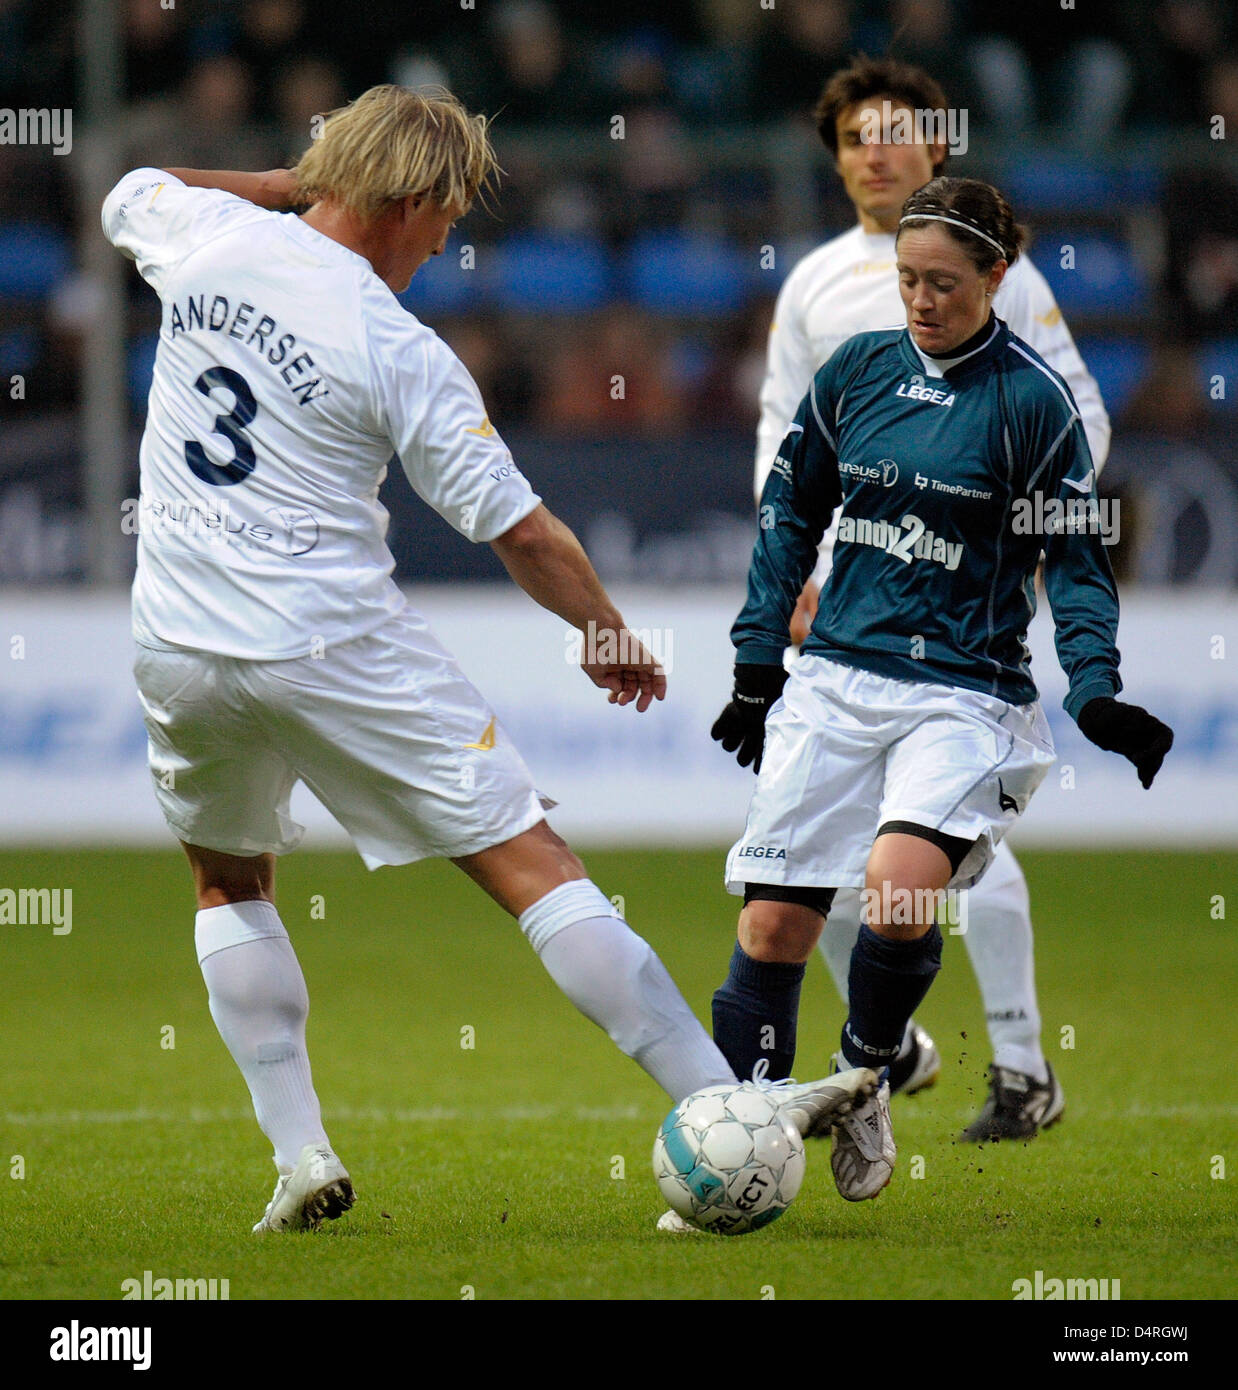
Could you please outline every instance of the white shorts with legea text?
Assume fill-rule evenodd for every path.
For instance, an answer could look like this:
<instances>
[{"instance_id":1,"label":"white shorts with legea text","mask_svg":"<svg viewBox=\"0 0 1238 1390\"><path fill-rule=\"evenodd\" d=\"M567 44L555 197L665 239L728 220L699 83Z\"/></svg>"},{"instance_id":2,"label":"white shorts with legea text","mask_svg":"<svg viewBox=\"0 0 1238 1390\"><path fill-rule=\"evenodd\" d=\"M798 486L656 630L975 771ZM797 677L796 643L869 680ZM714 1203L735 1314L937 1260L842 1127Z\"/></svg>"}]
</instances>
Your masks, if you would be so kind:
<instances>
[{"instance_id":1,"label":"white shorts with legea text","mask_svg":"<svg viewBox=\"0 0 1238 1390\"><path fill-rule=\"evenodd\" d=\"M867 862L879 826L889 821L908 821L974 843L950 885L967 888L981 878L1003 836L1018 818L1056 758L1049 727L1038 701L1020 706L962 688L888 678L810 654L795 658L783 694L768 713L763 759L743 836L727 855L726 880L729 891L742 894L746 883L862 889Z\"/></svg>"},{"instance_id":2,"label":"white shorts with legea text","mask_svg":"<svg viewBox=\"0 0 1238 1390\"><path fill-rule=\"evenodd\" d=\"M322 656L268 662L241 660L180 648L139 645L134 667L148 735L149 762L154 789L167 823L182 841L239 857L288 852L298 844L305 830L289 817L290 794L302 780L349 833L368 867L471 854L508 840L537 824L553 801L539 797L527 767L488 705L418 615L408 609L368 636L327 648Z\"/></svg>"}]
</instances>

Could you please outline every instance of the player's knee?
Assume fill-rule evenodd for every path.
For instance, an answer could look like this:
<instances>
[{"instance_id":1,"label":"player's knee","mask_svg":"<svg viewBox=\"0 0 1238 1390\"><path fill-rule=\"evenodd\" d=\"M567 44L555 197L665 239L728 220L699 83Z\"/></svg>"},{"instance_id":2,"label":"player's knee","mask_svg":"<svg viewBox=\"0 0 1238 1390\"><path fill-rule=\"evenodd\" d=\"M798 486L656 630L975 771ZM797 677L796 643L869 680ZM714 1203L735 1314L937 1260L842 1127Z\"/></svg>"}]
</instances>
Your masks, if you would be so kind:
<instances>
[{"instance_id":1,"label":"player's knee","mask_svg":"<svg viewBox=\"0 0 1238 1390\"><path fill-rule=\"evenodd\" d=\"M553 838L558 859L561 870L565 875L570 875L571 880L587 879L588 875L583 863L567 844L564 840L548 828L548 832Z\"/></svg>"},{"instance_id":2,"label":"player's knee","mask_svg":"<svg viewBox=\"0 0 1238 1390\"><path fill-rule=\"evenodd\" d=\"M974 840L946 834L931 827L910 821L893 820L882 823L875 838L866 870L866 888L870 892L887 884L892 888L944 888L957 873L975 844Z\"/></svg>"},{"instance_id":3,"label":"player's knee","mask_svg":"<svg viewBox=\"0 0 1238 1390\"><path fill-rule=\"evenodd\" d=\"M801 963L808 959L820 935L833 896L832 890L784 888L765 885L749 885L745 897L745 906L739 918L738 940L744 952L755 961Z\"/></svg>"},{"instance_id":4,"label":"player's knee","mask_svg":"<svg viewBox=\"0 0 1238 1390\"><path fill-rule=\"evenodd\" d=\"M204 910L239 902L270 900L274 884L275 854L266 853L251 857L232 855L181 842L193 872L199 909Z\"/></svg>"},{"instance_id":5,"label":"player's knee","mask_svg":"<svg viewBox=\"0 0 1238 1390\"><path fill-rule=\"evenodd\" d=\"M910 943L928 936L943 908L948 908L948 886L975 845L973 840L947 835L930 827L907 821L887 821L880 826L867 864L866 885L862 895L862 919L875 935L888 941Z\"/></svg>"}]
</instances>

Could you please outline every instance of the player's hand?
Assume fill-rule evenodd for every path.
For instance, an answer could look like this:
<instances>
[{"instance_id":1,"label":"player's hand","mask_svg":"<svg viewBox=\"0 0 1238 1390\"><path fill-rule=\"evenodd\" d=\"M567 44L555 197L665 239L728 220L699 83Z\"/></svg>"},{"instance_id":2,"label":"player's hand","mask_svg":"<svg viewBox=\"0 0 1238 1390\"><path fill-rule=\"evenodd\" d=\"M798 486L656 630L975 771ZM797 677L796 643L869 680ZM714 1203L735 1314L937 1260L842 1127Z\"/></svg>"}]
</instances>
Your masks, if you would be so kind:
<instances>
[{"instance_id":1,"label":"player's hand","mask_svg":"<svg viewBox=\"0 0 1238 1390\"><path fill-rule=\"evenodd\" d=\"M1140 706L1120 702L1110 697L1099 697L1088 702L1080 712L1077 722L1082 733L1093 743L1104 750L1122 754L1135 765L1142 787L1149 789L1174 741L1173 730Z\"/></svg>"},{"instance_id":2,"label":"player's hand","mask_svg":"<svg viewBox=\"0 0 1238 1390\"><path fill-rule=\"evenodd\" d=\"M292 169L273 169L260 174L262 194L262 205L269 210L281 211L289 209L297 205L297 181Z\"/></svg>"},{"instance_id":3,"label":"player's hand","mask_svg":"<svg viewBox=\"0 0 1238 1390\"><path fill-rule=\"evenodd\" d=\"M806 581L790 620L790 640L793 645L800 646L809 633L816 615L819 599L819 591L810 578Z\"/></svg>"},{"instance_id":4,"label":"player's hand","mask_svg":"<svg viewBox=\"0 0 1238 1390\"><path fill-rule=\"evenodd\" d=\"M665 700L667 683L663 668L630 630L620 627L609 629L593 629L584 647L581 666L594 684L609 691L609 703L623 706L635 701L637 713L645 712L654 699Z\"/></svg>"},{"instance_id":5,"label":"player's hand","mask_svg":"<svg viewBox=\"0 0 1238 1390\"><path fill-rule=\"evenodd\" d=\"M736 753L738 763L742 768L752 764L754 772L759 772L763 755L766 714L781 695L787 676L785 668L779 665L736 663L734 688L731 700L716 720L711 730L711 738L720 742L725 751Z\"/></svg>"}]
</instances>

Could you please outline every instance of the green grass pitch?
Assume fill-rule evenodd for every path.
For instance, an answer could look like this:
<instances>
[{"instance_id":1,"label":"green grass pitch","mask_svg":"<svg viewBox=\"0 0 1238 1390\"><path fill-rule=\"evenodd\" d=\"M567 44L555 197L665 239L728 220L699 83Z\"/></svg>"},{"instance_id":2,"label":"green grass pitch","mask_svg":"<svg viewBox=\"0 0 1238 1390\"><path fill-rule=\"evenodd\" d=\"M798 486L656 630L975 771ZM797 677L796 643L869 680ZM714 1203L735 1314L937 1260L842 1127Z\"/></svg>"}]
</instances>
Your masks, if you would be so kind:
<instances>
[{"instance_id":1,"label":"green grass pitch","mask_svg":"<svg viewBox=\"0 0 1238 1390\"><path fill-rule=\"evenodd\" d=\"M177 853L4 853L0 885L73 888L72 930L0 925L0 1030L5 1052L0 1104L0 1298L118 1299L130 1277L228 1279L230 1299L851 1298L1010 1299L1017 1278L1118 1278L1123 1298L1229 1298L1238 1221L1238 1103L1235 1099L1238 853L1023 855L1032 890L1045 1046L1067 1089L1064 1123L1031 1143L974 1148L954 1141L982 1098L989 1043L964 943L947 937L944 969L919 1015L943 1051L944 1075L934 1090L894 1103L900 1166L880 1200L851 1206L834 1193L825 1146L811 1145L806 1182L794 1207L770 1228L745 1238L665 1237L653 1229L662 1206L649 1170L653 1133L668 1105L660 1090L559 996L514 925L448 864L367 873L353 856L302 852L282 862L277 897L310 983L310 1052L331 1138L352 1172L360 1200L351 1215L316 1234L252 1238L275 1175L241 1080L212 1026L194 956L188 871ZM722 852L587 854L591 874L656 948L702 1018L730 954L737 903L721 891ZM797 1075L824 1074L842 1013L818 959L804 987ZM1214 915L1229 886L1228 920Z\"/></svg>"}]
</instances>

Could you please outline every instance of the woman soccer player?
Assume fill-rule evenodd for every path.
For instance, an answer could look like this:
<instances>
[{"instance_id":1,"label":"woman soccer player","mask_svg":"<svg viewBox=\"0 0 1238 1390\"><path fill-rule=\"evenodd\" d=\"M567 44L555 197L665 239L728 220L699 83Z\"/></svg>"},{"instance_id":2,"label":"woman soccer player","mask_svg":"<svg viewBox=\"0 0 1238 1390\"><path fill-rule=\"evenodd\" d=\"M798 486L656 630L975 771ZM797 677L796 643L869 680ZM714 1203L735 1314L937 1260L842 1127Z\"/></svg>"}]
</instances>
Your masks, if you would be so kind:
<instances>
[{"instance_id":1,"label":"woman soccer player","mask_svg":"<svg viewBox=\"0 0 1238 1390\"><path fill-rule=\"evenodd\" d=\"M1024 239L1002 194L975 179L936 178L906 199L896 236L897 268L908 327L850 337L816 374L764 487L746 602L731 632L737 651L734 694L712 732L745 765L764 754L744 833L727 858L727 888L745 896L729 976L714 998L714 1038L740 1077L764 1061L775 1080L792 1068L800 980L837 888L862 888L868 917L853 951L839 1065L887 1067L940 965L941 936L934 919L942 890L974 884L1054 760L1053 742L1031 677L1024 637L1035 608L1034 573L1042 551L1059 657L1070 683L1065 708L1092 743L1130 758L1148 788L1172 742L1172 731L1142 708L1118 702L1117 594L1099 531L1094 467L1075 401L1061 378L992 312L991 300ZM892 1176L895 1152L885 1083L876 1096L834 1127L833 1169L839 1190L849 1201L875 1197ZM788 674L782 664L791 614L835 509L840 509L834 561L812 628Z\"/></svg>"}]
</instances>

